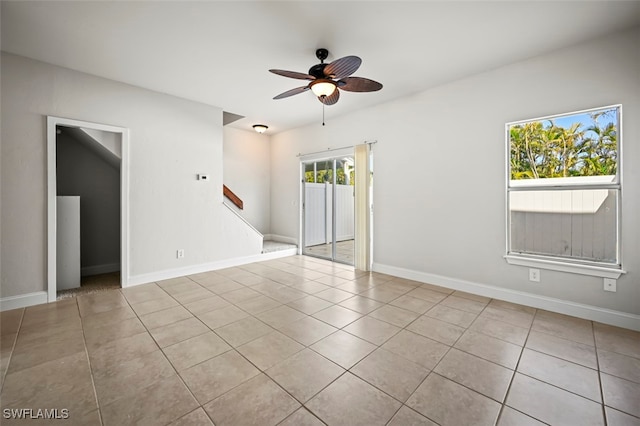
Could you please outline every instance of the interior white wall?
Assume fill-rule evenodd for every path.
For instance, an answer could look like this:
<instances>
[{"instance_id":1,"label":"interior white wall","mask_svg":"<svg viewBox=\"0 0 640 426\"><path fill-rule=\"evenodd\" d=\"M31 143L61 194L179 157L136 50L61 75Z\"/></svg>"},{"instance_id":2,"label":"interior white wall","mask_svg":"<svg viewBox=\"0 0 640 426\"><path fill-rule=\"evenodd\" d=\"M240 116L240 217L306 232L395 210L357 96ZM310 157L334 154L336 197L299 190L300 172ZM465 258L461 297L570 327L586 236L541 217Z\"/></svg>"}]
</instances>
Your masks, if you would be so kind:
<instances>
[{"instance_id":1,"label":"interior white wall","mask_svg":"<svg viewBox=\"0 0 640 426\"><path fill-rule=\"evenodd\" d=\"M57 137L57 195L71 196L75 195L80 196L80 238L81 266L84 270L120 264L120 169L107 162L63 130Z\"/></svg>"},{"instance_id":2,"label":"interior white wall","mask_svg":"<svg viewBox=\"0 0 640 426\"><path fill-rule=\"evenodd\" d=\"M269 135L261 134L225 126L223 130L223 156L224 160L223 167L223 177L225 185L243 200L243 210L236 210L262 234L270 234L270 150Z\"/></svg>"},{"instance_id":3,"label":"interior white wall","mask_svg":"<svg viewBox=\"0 0 640 426\"><path fill-rule=\"evenodd\" d=\"M326 127L316 124L275 135L271 139L271 176L272 194L271 228L273 233L295 237L299 235L299 160L295 155L361 143L366 140L378 140L374 146L374 263L395 267L634 314L640 314L640 170L637 166L640 162L640 79L640 29L636 28L457 81L408 97L338 118L328 117ZM602 278L542 270L540 283L529 282L527 268L507 264L504 259L506 231L505 199L506 151L504 126L506 122L618 103L623 104L623 165L622 230L623 266L629 272L619 279L616 293L604 292ZM345 94L341 102L352 96L376 96L372 94Z\"/></svg>"},{"instance_id":4,"label":"interior white wall","mask_svg":"<svg viewBox=\"0 0 640 426\"><path fill-rule=\"evenodd\" d=\"M50 115L130 128L130 269L133 282L141 282L136 277L147 277L154 273L256 254L241 241L220 237L234 232L224 230L230 226L222 201L222 109L182 99L9 54L3 52L1 64L2 114L1 118L2 154L1 182L2 216L2 247L1 290L3 298L46 290L46 116ZM208 181L197 181L197 173L208 173L212 178ZM185 259L176 259L176 249L185 249Z\"/></svg>"}]
</instances>

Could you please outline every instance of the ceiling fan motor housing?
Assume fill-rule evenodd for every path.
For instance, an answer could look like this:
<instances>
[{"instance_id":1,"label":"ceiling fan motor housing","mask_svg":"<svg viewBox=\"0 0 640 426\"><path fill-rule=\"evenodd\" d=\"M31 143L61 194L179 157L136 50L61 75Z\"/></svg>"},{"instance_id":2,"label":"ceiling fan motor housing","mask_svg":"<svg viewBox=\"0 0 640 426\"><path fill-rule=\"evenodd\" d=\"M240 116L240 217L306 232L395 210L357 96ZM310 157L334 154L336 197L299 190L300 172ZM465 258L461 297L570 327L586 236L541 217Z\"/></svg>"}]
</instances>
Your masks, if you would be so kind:
<instances>
[{"instance_id":1,"label":"ceiling fan motor housing","mask_svg":"<svg viewBox=\"0 0 640 426\"><path fill-rule=\"evenodd\" d=\"M327 77L332 78L334 76L326 76L324 72L325 67L329 64L324 64L324 60L327 59L329 53L327 49L321 48L316 50L316 56L322 63L314 65L310 68L308 74L318 79L323 79Z\"/></svg>"},{"instance_id":2,"label":"ceiling fan motor housing","mask_svg":"<svg viewBox=\"0 0 640 426\"><path fill-rule=\"evenodd\" d=\"M313 66L309 69L308 74L318 79L326 78L324 72L325 67L329 64L321 63Z\"/></svg>"},{"instance_id":3,"label":"ceiling fan motor housing","mask_svg":"<svg viewBox=\"0 0 640 426\"><path fill-rule=\"evenodd\" d=\"M328 56L328 50L323 48L320 48L316 50L316 56L322 63Z\"/></svg>"}]
</instances>

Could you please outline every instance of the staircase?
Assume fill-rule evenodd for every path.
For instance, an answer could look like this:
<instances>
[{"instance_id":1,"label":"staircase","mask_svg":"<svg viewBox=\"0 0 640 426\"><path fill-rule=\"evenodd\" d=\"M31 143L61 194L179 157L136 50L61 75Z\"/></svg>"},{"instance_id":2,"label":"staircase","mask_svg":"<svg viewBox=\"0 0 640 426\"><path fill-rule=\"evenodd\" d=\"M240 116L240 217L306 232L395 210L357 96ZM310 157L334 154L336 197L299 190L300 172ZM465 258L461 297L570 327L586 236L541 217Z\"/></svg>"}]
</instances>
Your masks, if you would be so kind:
<instances>
[{"instance_id":1,"label":"staircase","mask_svg":"<svg viewBox=\"0 0 640 426\"><path fill-rule=\"evenodd\" d=\"M241 215L239 211L244 209L244 202L236 194L225 185L223 185L223 196L227 199L236 207L234 208L226 202L223 202L227 207L251 229L254 233L258 235L262 242L262 247L261 254L271 254L271 257L282 257L297 254L297 245L285 242L275 241L269 239L265 240L263 235Z\"/></svg>"}]
</instances>

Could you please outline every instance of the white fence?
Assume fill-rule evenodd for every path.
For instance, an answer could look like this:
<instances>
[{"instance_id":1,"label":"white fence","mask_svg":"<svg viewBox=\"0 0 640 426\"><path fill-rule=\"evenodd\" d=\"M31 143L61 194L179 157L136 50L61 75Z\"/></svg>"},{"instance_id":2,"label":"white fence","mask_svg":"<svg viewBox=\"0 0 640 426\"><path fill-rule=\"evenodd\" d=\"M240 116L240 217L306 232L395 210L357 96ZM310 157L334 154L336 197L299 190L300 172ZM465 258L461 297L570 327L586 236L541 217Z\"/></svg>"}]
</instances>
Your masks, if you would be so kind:
<instances>
[{"instance_id":1,"label":"white fence","mask_svg":"<svg viewBox=\"0 0 640 426\"><path fill-rule=\"evenodd\" d=\"M511 234L511 251L538 254L545 254L574 257L589 260L612 262L616 260L616 229L617 225L616 190L598 189L594 190L527 191L510 193Z\"/></svg>"},{"instance_id":2,"label":"white fence","mask_svg":"<svg viewBox=\"0 0 640 426\"><path fill-rule=\"evenodd\" d=\"M333 185L328 183L305 183L305 247L331 243L333 232L332 214L333 202ZM354 187L350 185L336 185L336 238L337 242L354 238Z\"/></svg>"}]
</instances>

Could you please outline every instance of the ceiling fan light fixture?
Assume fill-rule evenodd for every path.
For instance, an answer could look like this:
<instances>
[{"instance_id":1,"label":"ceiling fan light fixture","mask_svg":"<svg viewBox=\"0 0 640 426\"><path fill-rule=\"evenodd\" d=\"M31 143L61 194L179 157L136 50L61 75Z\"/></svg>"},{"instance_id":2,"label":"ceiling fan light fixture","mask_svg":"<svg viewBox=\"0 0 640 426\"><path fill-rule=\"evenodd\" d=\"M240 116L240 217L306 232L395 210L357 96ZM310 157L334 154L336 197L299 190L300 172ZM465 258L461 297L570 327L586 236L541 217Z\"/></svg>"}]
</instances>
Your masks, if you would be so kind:
<instances>
[{"instance_id":1,"label":"ceiling fan light fixture","mask_svg":"<svg viewBox=\"0 0 640 426\"><path fill-rule=\"evenodd\" d=\"M333 81L325 79L319 79L311 83L310 87L314 94L319 97L330 96L337 89L336 85Z\"/></svg>"},{"instance_id":2,"label":"ceiling fan light fixture","mask_svg":"<svg viewBox=\"0 0 640 426\"><path fill-rule=\"evenodd\" d=\"M269 127L263 124L256 124L252 126L255 131L261 134L265 133L268 128Z\"/></svg>"}]
</instances>

